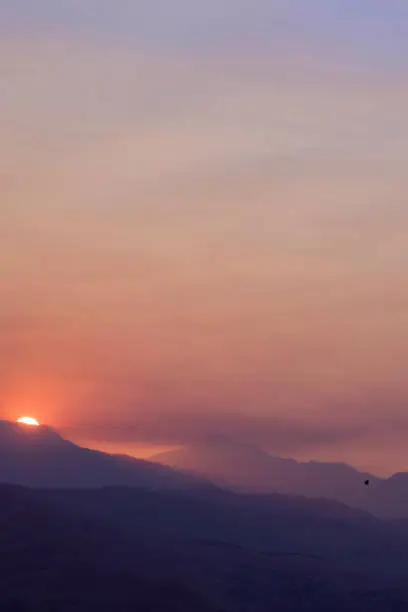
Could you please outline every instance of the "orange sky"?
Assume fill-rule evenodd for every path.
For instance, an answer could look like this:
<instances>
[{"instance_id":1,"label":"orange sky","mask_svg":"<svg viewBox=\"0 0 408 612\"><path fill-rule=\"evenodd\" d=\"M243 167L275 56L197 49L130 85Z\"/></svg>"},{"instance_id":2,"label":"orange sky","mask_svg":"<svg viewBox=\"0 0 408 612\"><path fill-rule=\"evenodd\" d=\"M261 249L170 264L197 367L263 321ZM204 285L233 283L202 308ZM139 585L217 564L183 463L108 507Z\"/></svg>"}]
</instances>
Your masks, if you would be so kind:
<instances>
[{"instance_id":1,"label":"orange sky","mask_svg":"<svg viewBox=\"0 0 408 612\"><path fill-rule=\"evenodd\" d=\"M218 433L255 441L274 452L304 458L343 459L380 472L408 468L405 452L408 344L407 224L408 90L403 66L388 70L359 64L353 54L315 54L293 35L282 54L271 54L260 46L207 49L193 56L184 49L101 41L71 30L57 36L51 26L29 30L0 41L1 100L0 149L1 222L0 227L0 351L1 417L14 419L26 412L62 430L74 439L104 448L143 454Z\"/></svg>"}]
</instances>

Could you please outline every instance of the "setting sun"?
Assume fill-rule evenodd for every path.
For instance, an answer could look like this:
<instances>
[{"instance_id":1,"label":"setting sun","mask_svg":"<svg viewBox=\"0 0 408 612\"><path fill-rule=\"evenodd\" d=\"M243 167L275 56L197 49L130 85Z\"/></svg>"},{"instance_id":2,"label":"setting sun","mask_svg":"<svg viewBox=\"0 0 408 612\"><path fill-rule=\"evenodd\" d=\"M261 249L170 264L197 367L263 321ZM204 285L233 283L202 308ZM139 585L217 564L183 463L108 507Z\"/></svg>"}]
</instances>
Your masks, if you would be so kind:
<instances>
[{"instance_id":1,"label":"setting sun","mask_svg":"<svg viewBox=\"0 0 408 612\"><path fill-rule=\"evenodd\" d=\"M38 427L39 425L39 423L35 418L26 416L18 419L17 422L25 425Z\"/></svg>"}]
</instances>

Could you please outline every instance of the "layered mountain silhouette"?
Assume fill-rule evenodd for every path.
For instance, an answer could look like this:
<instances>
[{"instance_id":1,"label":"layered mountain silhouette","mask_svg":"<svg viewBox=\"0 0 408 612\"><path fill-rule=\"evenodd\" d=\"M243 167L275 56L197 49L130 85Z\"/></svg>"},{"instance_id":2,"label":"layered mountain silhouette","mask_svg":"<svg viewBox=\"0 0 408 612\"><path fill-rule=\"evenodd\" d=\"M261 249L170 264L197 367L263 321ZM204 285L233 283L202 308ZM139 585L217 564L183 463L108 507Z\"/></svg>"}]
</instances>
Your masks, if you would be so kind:
<instances>
[{"instance_id":1,"label":"layered mountain silhouette","mask_svg":"<svg viewBox=\"0 0 408 612\"><path fill-rule=\"evenodd\" d=\"M151 460L179 469L204 476L224 487L247 492L276 492L289 495L300 495L314 497L326 497L336 499L349 504L366 507L368 492L364 484L368 479L370 483L370 492L380 484L381 480L374 475L362 472L346 464L336 463L311 462L303 463L290 459L285 459L274 456L252 445L237 443L224 438L218 438L205 443L198 444L155 455Z\"/></svg>"},{"instance_id":2,"label":"layered mountain silhouette","mask_svg":"<svg viewBox=\"0 0 408 612\"><path fill-rule=\"evenodd\" d=\"M262 494L277 493L285 495L333 499L353 507L363 509L379 517L392 518L408 518L408 473L395 474L390 479L381 479L344 464L314 462L302 463L294 460L275 457L254 446L235 443L223 438L157 455L148 461L121 455L114 455L81 447L61 437L59 433L47 426L33 427L6 421L0 421L0 482L43 488L95 488L109 486L142 487L157 489L192 489L214 495L219 494L219 488L250 494Z\"/></svg>"},{"instance_id":3,"label":"layered mountain silhouette","mask_svg":"<svg viewBox=\"0 0 408 612\"><path fill-rule=\"evenodd\" d=\"M54 430L46 426L32 427L6 421L0 421L0 482L24 485L35 487L98 487L107 485L144 486L155 488L175 488L211 486L201 478L155 463L119 455L113 455L80 447L63 438Z\"/></svg>"},{"instance_id":4,"label":"layered mountain silhouette","mask_svg":"<svg viewBox=\"0 0 408 612\"><path fill-rule=\"evenodd\" d=\"M357 482L363 488L366 475L346 466L327 464L301 464L271 457L275 472L268 468L250 490L250 471L246 472L248 491L238 493L243 481L229 482L229 489L210 485L205 479L159 464L84 449L64 439L48 427L33 428L0 421L0 482L13 482L21 485L0 484L0 608L1 612L104 612L139 609L148 612L268 612L273 609L283 612L408 612L408 521L382 519L338 501L316 497L321 490L330 495L326 479L337 477L337 485ZM404 510L407 475L401 473L386 481L376 480L365 505L376 505L388 495L389 503L381 512L396 517ZM213 461L223 458L231 471L245 469L245 461L257 456L258 468L265 464L264 452L252 448L220 443ZM275 474L276 485L285 488L284 473L291 483L290 496L267 492L268 476ZM309 498L293 494L303 486ZM226 480L213 476L218 483Z\"/></svg>"}]
</instances>

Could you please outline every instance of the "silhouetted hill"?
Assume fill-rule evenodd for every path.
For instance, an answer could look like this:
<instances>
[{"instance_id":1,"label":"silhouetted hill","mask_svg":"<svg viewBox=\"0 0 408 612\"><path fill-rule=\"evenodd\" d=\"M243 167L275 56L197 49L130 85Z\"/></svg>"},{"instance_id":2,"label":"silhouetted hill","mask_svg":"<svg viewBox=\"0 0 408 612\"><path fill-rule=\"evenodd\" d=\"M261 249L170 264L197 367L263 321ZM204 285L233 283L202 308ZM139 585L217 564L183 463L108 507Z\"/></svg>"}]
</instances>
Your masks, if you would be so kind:
<instances>
[{"instance_id":1,"label":"silhouetted hill","mask_svg":"<svg viewBox=\"0 0 408 612\"><path fill-rule=\"evenodd\" d=\"M107 485L128 486L143 486L157 488L209 487L211 485L201 478L150 462L129 457L109 454L80 447L64 439L55 431L48 427L29 427L6 421L0 421L0 482L39 487L98 487Z\"/></svg>"},{"instance_id":2,"label":"silhouetted hill","mask_svg":"<svg viewBox=\"0 0 408 612\"><path fill-rule=\"evenodd\" d=\"M68 516L66 512L45 506L41 501L41 495L16 487L0 486L0 612L108 612L141 610L145 611L166 612L215 611L186 585L182 585L152 567L146 567L138 557L139 553L136 541L132 545L112 530L95 525L93 521Z\"/></svg>"},{"instance_id":3,"label":"silhouetted hill","mask_svg":"<svg viewBox=\"0 0 408 612\"><path fill-rule=\"evenodd\" d=\"M364 505L367 493L364 483L368 478L374 487L380 482L379 478L367 473L362 473L347 464L314 462L303 463L290 459L284 459L273 456L252 445L239 444L222 438L203 444L198 444L156 455L150 459L156 462L204 476L221 485L248 492L277 492L283 494L333 498L354 505Z\"/></svg>"},{"instance_id":4,"label":"silhouetted hill","mask_svg":"<svg viewBox=\"0 0 408 612\"><path fill-rule=\"evenodd\" d=\"M0 610L27 612L94 612L138 610L142 612L271 612L402 612L408 610L406 538L385 521L378 521L361 512L347 518L334 518L327 501L324 510L319 510L319 501L291 500L274 496L263 499L218 492L204 504L204 493L111 488L102 490L33 490L1 486L0 494ZM376 566L389 573L389 579L369 571L360 552L371 541L371 549L364 552L376 558ZM392 574L396 550L400 550L402 574ZM245 544L241 532L242 527L248 534L251 529L257 534L252 543ZM355 572L347 571L345 562L353 557ZM319 548L326 556L313 555L313 547ZM177 508L178 517L170 515Z\"/></svg>"},{"instance_id":5,"label":"silhouetted hill","mask_svg":"<svg viewBox=\"0 0 408 612\"><path fill-rule=\"evenodd\" d=\"M319 559L336 564L344 569L400 575L408 571L408 537L403 529L399 529L392 523L378 519L367 513L332 501L302 498L290 498L278 495L245 495L219 490L211 492L195 491L157 491L133 488L106 488L98 490L59 490L40 491L43 500L80 516L85 516L119 528L127 535L201 542L218 542L270 554L280 554Z\"/></svg>"}]
</instances>

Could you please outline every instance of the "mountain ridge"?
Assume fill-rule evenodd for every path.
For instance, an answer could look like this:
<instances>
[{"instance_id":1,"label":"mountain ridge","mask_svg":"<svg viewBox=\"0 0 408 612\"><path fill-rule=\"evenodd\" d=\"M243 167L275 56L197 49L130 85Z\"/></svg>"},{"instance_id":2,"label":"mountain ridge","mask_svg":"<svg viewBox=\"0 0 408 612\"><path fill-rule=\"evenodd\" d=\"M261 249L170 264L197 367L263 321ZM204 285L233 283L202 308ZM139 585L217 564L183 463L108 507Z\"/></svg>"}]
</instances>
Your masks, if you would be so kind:
<instances>
[{"instance_id":1,"label":"mountain ridge","mask_svg":"<svg viewBox=\"0 0 408 612\"><path fill-rule=\"evenodd\" d=\"M128 456L113 455L100 451L82 447L64 438L55 430L46 426L33 427L2 420L0 424L0 482L36 487L83 487L88 488L112 485L133 486L146 486L162 488L214 487L207 479L149 461Z\"/></svg>"},{"instance_id":2,"label":"mountain ridge","mask_svg":"<svg viewBox=\"0 0 408 612\"><path fill-rule=\"evenodd\" d=\"M342 463L304 462L276 457L252 445L238 444L223 437L218 437L209 443L183 448L153 456L148 460L124 455L110 454L80 446L64 438L55 430L46 426L33 427L8 421L0 420L0 482L40 488L96 488L109 486L144 487L161 489L228 490L239 493L263 495L277 494L322 499L336 500L350 507L362 509L376 516L393 519L408 519L408 473L399 472L386 479L382 479Z\"/></svg>"},{"instance_id":3,"label":"mountain ridge","mask_svg":"<svg viewBox=\"0 0 408 612\"><path fill-rule=\"evenodd\" d=\"M309 461L301 462L291 459L277 457L255 446L227 441L212 440L195 446L188 446L152 456L153 461L204 476L221 486L234 490L252 493L268 493L273 492L291 495L305 495L311 497L326 497L336 499L345 503L359 505L364 504L367 492L364 483L369 480L371 487L379 485L382 479L370 473L361 471L345 463Z\"/></svg>"}]
</instances>

